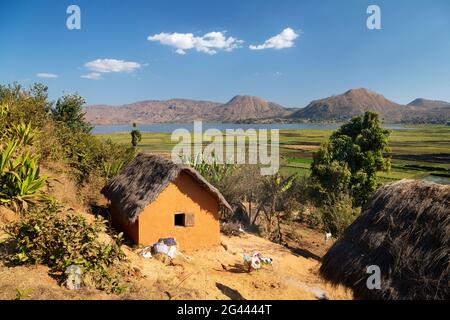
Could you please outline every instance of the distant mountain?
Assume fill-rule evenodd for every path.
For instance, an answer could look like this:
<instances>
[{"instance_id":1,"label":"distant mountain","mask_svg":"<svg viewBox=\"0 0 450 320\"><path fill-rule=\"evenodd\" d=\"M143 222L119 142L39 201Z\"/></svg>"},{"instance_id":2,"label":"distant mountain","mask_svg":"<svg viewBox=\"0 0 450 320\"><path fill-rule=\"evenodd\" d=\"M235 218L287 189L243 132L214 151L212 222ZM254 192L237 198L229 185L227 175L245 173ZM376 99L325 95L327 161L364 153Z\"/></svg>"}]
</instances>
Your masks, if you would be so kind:
<instances>
[{"instance_id":1,"label":"distant mountain","mask_svg":"<svg viewBox=\"0 0 450 320\"><path fill-rule=\"evenodd\" d=\"M369 110L377 112L383 122L396 123L445 123L450 122L450 103L419 98L406 105L402 105L389 100L379 94L363 88L349 90L342 94L318 100L312 101L303 109L286 108L276 103L267 101L258 97L237 95L225 104L208 101L181 99L174 99L161 101L153 100L143 101L120 106L97 105L86 107L86 119L93 124L130 124L134 122L139 123L186 123L201 120L209 122L235 122L242 123L261 122L259 123L310 121L316 122L329 121L336 121L341 122L362 114Z\"/></svg>"},{"instance_id":2,"label":"distant mountain","mask_svg":"<svg viewBox=\"0 0 450 320\"><path fill-rule=\"evenodd\" d=\"M408 106L412 106L430 108L449 108L450 106L450 102L441 101L437 100L429 100L421 98L418 98L408 104Z\"/></svg>"},{"instance_id":3,"label":"distant mountain","mask_svg":"<svg viewBox=\"0 0 450 320\"><path fill-rule=\"evenodd\" d=\"M134 122L143 124L144 123L186 122L190 122L201 119L211 117L213 114L212 110L221 104L216 102L191 100L185 99L172 99L163 101L153 100L143 101L119 106L99 105L89 106L85 108L87 121L96 124L129 124Z\"/></svg>"},{"instance_id":4,"label":"distant mountain","mask_svg":"<svg viewBox=\"0 0 450 320\"><path fill-rule=\"evenodd\" d=\"M383 122L392 123L445 123L450 121L450 112L449 103L442 101L433 101L420 98L413 101L409 104L405 106L391 101L379 94L363 88L352 89L340 95L333 96L323 99L312 101L308 106L295 112L291 115L291 119L295 120L322 121L345 121L355 116L361 115L365 112L369 110L377 112Z\"/></svg>"},{"instance_id":5,"label":"distant mountain","mask_svg":"<svg viewBox=\"0 0 450 320\"><path fill-rule=\"evenodd\" d=\"M381 95L363 88L352 89L340 95L333 96L323 99L313 101L306 107L292 114L291 117L295 119L307 119L319 121L328 120L338 121L342 120L346 120L354 116L361 115L370 110L375 111L381 115L383 115L402 108L402 106L387 99Z\"/></svg>"},{"instance_id":6,"label":"distant mountain","mask_svg":"<svg viewBox=\"0 0 450 320\"><path fill-rule=\"evenodd\" d=\"M283 118L290 115L293 111L275 103L269 102L261 98L252 96L236 96L228 102L215 109L218 113L218 117L224 121L241 121L249 119Z\"/></svg>"},{"instance_id":7,"label":"distant mountain","mask_svg":"<svg viewBox=\"0 0 450 320\"><path fill-rule=\"evenodd\" d=\"M174 99L162 101L152 100L145 101L119 106L97 105L89 106L85 108L87 121L93 124L117 124L144 123L191 122L195 120L200 120L214 122L234 122L251 119L281 118L290 115L295 109L290 110L272 102L268 102L258 97L244 96L236 96L228 102L224 104L208 101L203 101L183 99Z\"/></svg>"},{"instance_id":8,"label":"distant mountain","mask_svg":"<svg viewBox=\"0 0 450 320\"><path fill-rule=\"evenodd\" d=\"M450 103L443 101L433 100L429 100L421 98L417 98L406 106L407 111L402 114L402 122L409 123L446 123L450 122Z\"/></svg>"}]
</instances>

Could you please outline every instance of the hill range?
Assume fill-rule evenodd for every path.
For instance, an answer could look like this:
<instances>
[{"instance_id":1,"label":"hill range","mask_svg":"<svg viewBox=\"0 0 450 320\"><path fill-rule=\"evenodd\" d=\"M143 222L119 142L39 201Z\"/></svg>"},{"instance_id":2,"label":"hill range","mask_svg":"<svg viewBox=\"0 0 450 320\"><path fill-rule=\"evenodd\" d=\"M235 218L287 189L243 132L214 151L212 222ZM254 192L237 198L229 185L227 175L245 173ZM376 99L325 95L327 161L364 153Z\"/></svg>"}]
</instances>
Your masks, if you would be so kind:
<instances>
[{"instance_id":1,"label":"hill range","mask_svg":"<svg viewBox=\"0 0 450 320\"><path fill-rule=\"evenodd\" d=\"M277 121L290 122L341 122L362 114L369 110L376 111L384 123L446 123L450 121L450 102L431 100L419 98L406 105L402 105L389 100L379 94L363 88L349 90L342 94L313 101L303 108L287 108L276 103L267 101L261 98L252 96L236 96L226 103L207 101L183 99L157 100L148 100L119 106L101 105L93 105L85 108L87 121L96 125L143 123L185 123L200 120L207 122L273 122Z\"/></svg>"}]
</instances>

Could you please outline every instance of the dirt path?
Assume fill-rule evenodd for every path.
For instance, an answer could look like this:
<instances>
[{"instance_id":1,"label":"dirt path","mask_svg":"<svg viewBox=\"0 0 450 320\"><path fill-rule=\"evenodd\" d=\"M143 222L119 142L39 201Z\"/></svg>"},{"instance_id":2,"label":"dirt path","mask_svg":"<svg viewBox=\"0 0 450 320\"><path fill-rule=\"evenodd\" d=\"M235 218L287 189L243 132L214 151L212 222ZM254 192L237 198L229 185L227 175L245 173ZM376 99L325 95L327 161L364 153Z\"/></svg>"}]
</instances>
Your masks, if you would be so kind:
<instances>
[{"instance_id":1,"label":"dirt path","mask_svg":"<svg viewBox=\"0 0 450 320\"><path fill-rule=\"evenodd\" d=\"M188 253L189 258L177 257L174 261L174 266L166 266L154 259L144 259L132 253L128 254L134 265L138 266L147 279L143 281L152 285L155 291L155 283L158 293L165 292L168 298L175 299L317 299L325 296L331 299L351 299L351 294L342 288L333 288L323 282L317 274L319 262L314 259L307 259L299 255L293 254L290 250L261 238L247 233L241 237L230 237L222 236L222 245L211 249ZM244 271L242 265L244 253L249 254L258 251L274 260L273 265L250 273Z\"/></svg>"}]
</instances>

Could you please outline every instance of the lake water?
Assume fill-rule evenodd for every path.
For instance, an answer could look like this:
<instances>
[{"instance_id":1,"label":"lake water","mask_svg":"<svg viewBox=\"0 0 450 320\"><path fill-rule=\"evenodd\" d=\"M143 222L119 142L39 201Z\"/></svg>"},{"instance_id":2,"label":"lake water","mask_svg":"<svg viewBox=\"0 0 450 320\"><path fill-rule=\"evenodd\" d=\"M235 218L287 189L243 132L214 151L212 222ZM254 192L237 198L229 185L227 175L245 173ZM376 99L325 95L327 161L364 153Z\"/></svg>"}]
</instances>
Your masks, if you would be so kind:
<instances>
[{"instance_id":1,"label":"lake water","mask_svg":"<svg viewBox=\"0 0 450 320\"><path fill-rule=\"evenodd\" d=\"M339 127L339 124L305 124L301 123L279 124L276 123L272 124L247 124L225 123L202 123L202 129L203 131L214 128L223 131L227 129L241 129L245 130L250 129L272 129L289 130L312 129L335 129ZM192 132L194 129L194 123L183 124L171 123L165 123L163 124L141 124L136 127L142 132L147 132L170 133L177 129L186 129ZM93 134L106 134L124 132L129 132L133 129L131 125L97 125L93 130ZM386 129L393 129L397 130L402 129L408 129L401 125L386 125Z\"/></svg>"}]
</instances>

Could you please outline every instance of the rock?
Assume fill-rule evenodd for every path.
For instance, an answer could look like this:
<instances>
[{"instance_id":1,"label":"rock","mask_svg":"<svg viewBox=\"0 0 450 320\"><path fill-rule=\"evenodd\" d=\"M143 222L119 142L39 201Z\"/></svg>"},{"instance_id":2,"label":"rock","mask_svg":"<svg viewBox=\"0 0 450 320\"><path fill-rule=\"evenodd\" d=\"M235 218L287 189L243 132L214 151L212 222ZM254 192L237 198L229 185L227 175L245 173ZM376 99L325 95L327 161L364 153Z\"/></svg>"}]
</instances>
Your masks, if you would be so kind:
<instances>
[{"instance_id":1,"label":"rock","mask_svg":"<svg viewBox=\"0 0 450 320\"><path fill-rule=\"evenodd\" d=\"M19 214L18 214L11 210L3 206L0 206L0 224L9 224L18 221L20 218Z\"/></svg>"}]
</instances>

